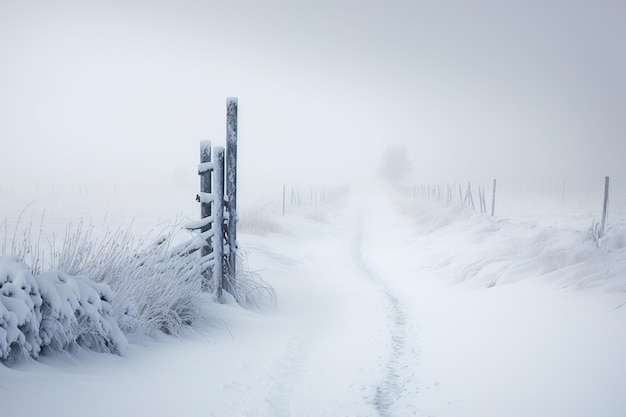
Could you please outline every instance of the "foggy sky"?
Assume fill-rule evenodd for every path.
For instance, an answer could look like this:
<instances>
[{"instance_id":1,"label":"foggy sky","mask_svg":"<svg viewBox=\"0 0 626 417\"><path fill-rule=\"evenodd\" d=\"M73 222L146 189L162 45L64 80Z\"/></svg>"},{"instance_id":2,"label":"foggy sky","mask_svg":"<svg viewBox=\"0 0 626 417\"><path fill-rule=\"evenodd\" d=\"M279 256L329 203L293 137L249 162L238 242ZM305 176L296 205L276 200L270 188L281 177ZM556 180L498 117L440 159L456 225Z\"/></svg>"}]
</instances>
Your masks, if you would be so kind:
<instances>
[{"instance_id":1,"label":"foggy sky","mask_svg":"<svg viewBox=\"0 0 626 417\"><path fill-rule=\"evenodd\" d=\"M0 0L0 185L23 182L54 183L70 182L195 184L199 140L210 139L216 144L224 144L226 97L239 97L241 180L249 186L263 180L278 183L342 183L375 173L381 151L389 144L405 144L409 150L416 182L502 177L521 178L581 178L624 175L626 150L626 3L619 1L314 1L45 1L23 2Z\"/></svg>"}]
</instances>

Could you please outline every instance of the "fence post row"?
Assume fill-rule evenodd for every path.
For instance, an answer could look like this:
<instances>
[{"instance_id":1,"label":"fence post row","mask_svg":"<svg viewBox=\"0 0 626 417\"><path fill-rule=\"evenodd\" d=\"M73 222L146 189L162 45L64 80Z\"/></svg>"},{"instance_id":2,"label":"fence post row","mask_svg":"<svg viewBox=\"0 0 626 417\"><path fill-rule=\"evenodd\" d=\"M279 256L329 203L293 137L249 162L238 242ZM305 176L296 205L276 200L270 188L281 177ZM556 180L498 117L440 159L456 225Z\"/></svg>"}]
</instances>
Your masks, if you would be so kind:
<instances>
[{"instance_id":1,"label":"fence post row","mask_svg":"<svg viewBox=\"0 0 626 417\"><path fill-rule=\"evenodd\" d=\"M233 294L236 269L237 246L236 237L236 225L237 221L236 208L237 164L237 98L227 98L227 145L225 158L225 148L221 146L215 146L211 152L211 141L202 141L200 148L200 164L197 171L200 176L200 192L196 198L201 206L201 220L186 226L191 230L200 229L200 235L204 242L201 248L202 290L207 291L214 289L217 300L221 303L223 289ZM225 281L225 272L229 279ZM228 244L228 251L223 247ZM225 219L225 210L228 215Z\"/></svg>"},{"instance_id":2,"label":"fence post row","mask_svg":"<svg viewBox=\"0 0 626 417\"><path fill-rule=\"evenodd\" d=\"M469 206L476 211L476 207L472 190L471 182L468 182L467 188L464 193L462 184L455 184L451 185L447 184L445 188L440 185L431 186L429 185L413 186L405 189L405 194L411 198L415 198L419 197L430 200L445 202L448 206L454 203L454 190L458 185L459 201L462 206ZM478 185L478 197L479 209L481 213L488 213L486 188ZM491 208L491 216L495 216L496 188L496 178L493 182ZM294 193L292 190L292 203L293 205Z\"/></svg>"},{"instance_id":3,"label":"fence post row","mask_svg":"<svg viewBox=\"0 0 626 417\"><path fill-rule=\"evenodd\" d=\"M438 185L433 187L421 185L419 189L421 193L417 192L418 188L414 187L408 189L408 195L415 198L419 193L422 198L433 199L443 201L443 195L442 188ZM610 185L610 177L606 175L604 183L604 193L602 217L598 233L600 238L606 234L606 225L608 217ZM472 209L476 210L471 188L471 182L469 182L464 196L461 184L458 185L459 195L459 200L462 205L466 204L471 205ZM487 213L486 196L486 189L478 186L478 195L481 213ZM491 216L495 215L496 196L497 186L497 181L494 177L492 188ZM446 203L448 206L452 201L452 188L448 184ZM565 182L563 181L561 193L562 205L565 201Z\"/></svg>"}]
</instances>

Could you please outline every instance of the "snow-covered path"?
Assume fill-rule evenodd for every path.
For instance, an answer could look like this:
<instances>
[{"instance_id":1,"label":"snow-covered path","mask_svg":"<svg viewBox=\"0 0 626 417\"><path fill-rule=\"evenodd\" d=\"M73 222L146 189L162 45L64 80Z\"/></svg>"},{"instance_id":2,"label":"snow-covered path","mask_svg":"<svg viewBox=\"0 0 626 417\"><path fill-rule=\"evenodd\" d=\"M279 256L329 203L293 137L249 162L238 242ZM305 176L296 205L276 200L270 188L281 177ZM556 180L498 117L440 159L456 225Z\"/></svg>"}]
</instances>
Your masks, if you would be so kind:
<instances>
[{"instance_id":1,"label":"snow-covered path","mask_svg":"<svg viewBox=\"0 0 626 417\"><path fill-rule=\"evenodd\" d=\"M133 346L125 358L87 353L74 357L53 357L11 368L0 366L0 400L2 415L21 416L50 415L79 416L291 416L455 416L462 417L510 416L626 416L626 355L626 314L624 290L615 288L624 284L624 249L590 261L554 266L552 237L539 230L543 247L527 254L523 246L536 241L535 229L489 218L393 202L385 196L364 200L356 198L346 206L309 211L279 219L282 232L265 235L241 234L240 241L248 251L248 264L275 287L279 301L276 311L253 313L232 305L207 305L213 320L196 333ZM565 288L571 280L594 275L596 286L587 290ZM554 270L545 274L545 263Z\"/></svg>"},{"instance_id":2,"label":"snow-covered path","mask_svg":"<svg viewBox=\"0 0 626 417\"><path fill-rule=\"evenodd\" d=\"M363 254L368 244L366 218L374 213L363 214L363 204L348 209L328 226L316 225L317 232L310 230L307 236L318 236L299 245L315 264L301 270L317 271L305 278L308 282L290 297L299 307L288 314L303 327L302 332L284 361L285 371L273 387L269 398L271 416L334 416L339 415L384 416L397 415L391 411L403 390L402 379L408 374L409 368L402 360L405 350L406 314L398 299L382 278L368 266ZM293 257L297 259L307 259L305 254ZM316 245L309 246L316 239Z\"/></svg>"},{"instance_id":3,"label":"snow-covered path","mask_svg":"<svg viewBox=\"0 0 626 417\"><path fill-rule=\"evenodd\" d=\"M363 211L358 216L358 222L355 230L353 246L353 261L362 276L379 286L379 290L384 296L386 304L387 328L390 338L391 352L387 361L385 378L377 385L374 406L381 417L395 415L392 410L400 395L405 393L403 380L409 375L413 376L411 366L416 361L406 362L405 355L407 345L406 340L407 312L397 295L387 286L385 279L371 269L364 255L365 250L376 252L383 251L376 242L370 242L367 235ZM373 213L369 213L368 220L374 217ZM373 227L370 222L367 231ZM362 202L360 207L368 207ZM417 358L414 351L413 359ZM373 218L378 220L378 215Z\"/></svg>"},{"instance_id":4,"label":"snow-covered path","mask_svg":"<svg viewBox=\"0 0 626 417\"><path fill-rule=\"evenodd\" d=\"M364 244L364 221L353 216L353 208L347 208L328 217L329 222L310 220L295 216L284 221L284 234L268 238L250 235L243 238L245 247L249 247L249 263L275 286L280 301L277 311L261 313L246 312L234 305L210 306L210 315L216 319L207 325L205 331L178 340L170 338L140 346L132 346L127 357L121 358L85 353L75 357L42 358L42 363L32 362L12 369L2 368L0 387L0 398L15 416L48 415L84 415L86 408L92 416L126 415L257 416L334 416L338 415L387 416L400 391L398 356L403 344L404 316L397 299L378 276L369 269L361 252ZM27 401L35 394L41 401Z\"/></svg>"}]
</instances>

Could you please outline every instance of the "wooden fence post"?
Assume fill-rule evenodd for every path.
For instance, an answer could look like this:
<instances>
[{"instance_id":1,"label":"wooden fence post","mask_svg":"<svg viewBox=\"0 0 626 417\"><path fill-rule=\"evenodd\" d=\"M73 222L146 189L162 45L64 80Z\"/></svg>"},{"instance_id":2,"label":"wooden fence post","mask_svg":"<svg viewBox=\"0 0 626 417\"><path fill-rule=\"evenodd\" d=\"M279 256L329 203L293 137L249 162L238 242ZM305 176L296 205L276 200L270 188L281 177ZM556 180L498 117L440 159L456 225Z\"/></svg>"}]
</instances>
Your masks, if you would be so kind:
<instances>
[{"instance_id":1,"label":"wooden fence post","mask_svg":"<svg viewBox=\"0 0 626 417\"><path fill-rule=\"evenodd\" d=\"M224 191L224 148L219 146L214 148L215 158L215 165L213 178L214 198L214 204L213 243L214 258L213 275L216 282L216 293L218 302L222 302L222 291L224 287Z\"/></svg>"},{"instance_id":2,"label":"wooden fence post","mask_svg":"<svg viewBox=\"0 0 626 417\"><path fill-rule=\"evenodd\" d=\"M237 243L236 229L237 217L237 134L238 128L237 124L238 114L238 99L231 97L227 99L227 124L226 128L227 142L226 154L227 162L226 185L226 190L228 205L228 223L227 232L229 252L228 257L228 275L231 281L234 282L236 275Z\"/></svg>"},{"instance_id":3,"label":"wooden fence post","mask_svg":"<svg viewBox=\"0 0 626 417\"><path fill-rule=\"evenodd\" d=\"M494 216L495 212L495 208L496 190L496 179L494 179L493 182L492 200L491 215L492 216Z\"/></svg>"},{"instance_id":4,"label":"wooden fence post","mask_svg":"<svg viewBox=\"0 0 626 417\"><path fill-rule=\"evenodd\" d=\"M287 186L283 185L282 196L282 215L285 216L286 197L286 187Z\"/></svg>"},{"instance_id":5,"label":"wooden fence post","mask_svg":"<svg viewBox=\"0 0 626 417\"><path fill-rule=\"evenodd\" d=\"M609 176L605 176L604 196L603 211L601 228L600 237L604 236L608 209L609 195Z\"/></svg>"},{"instance_id":6,"label":"wooden fence post","mask_svg":"<svg viewBox=\"0 0 626 417\"><path fill-rule=\"evenodd\" d=\"M207 169L200 173L200 192L210 194L211 192L211 170ZM211 141L200 141L200 163L211 163ZM212 272L210 268L202 272L203 274L201 287L203 291L207 291L209 289L212 276ZM200 207L201 211L200 216L203 219L211 216L211 202L201 202ZM204 257L208 255L212 252L212 247L208 240L206 245L201 248L201 256ZM201 233L208 231L211 227L210 222L199 229Z\"/></svg>"},{"instance_id":7,"label":"wooden fence post","mask_svg":"<svg viewBox=\"0 0 626 417\"><path fill-rule=\"evenodd\" d=\"M482 202L483 210L480 212L487 213L486 198L486 191L484 187L482 189Z\"/></svg>"}]
</instances>

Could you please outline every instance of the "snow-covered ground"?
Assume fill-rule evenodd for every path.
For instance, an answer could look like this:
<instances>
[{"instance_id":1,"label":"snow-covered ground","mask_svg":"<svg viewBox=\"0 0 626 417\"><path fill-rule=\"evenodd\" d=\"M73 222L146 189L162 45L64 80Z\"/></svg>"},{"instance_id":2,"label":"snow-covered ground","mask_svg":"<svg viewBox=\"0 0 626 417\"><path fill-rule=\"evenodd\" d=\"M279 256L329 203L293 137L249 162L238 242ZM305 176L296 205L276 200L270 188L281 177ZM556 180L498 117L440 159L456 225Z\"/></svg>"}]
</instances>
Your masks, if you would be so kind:
<instances>
[{"instance_id":1,"label":"snow-covered ground","mask_svg":"<svg viewBox=\"0 0 626 417\"><path fill-rule=\"evenodd\" d=\"M455 207L445 208L429 202L412 201L381 191L362 194L356 190L345 202L290 210L285 218L266 214L264 234L253 228L240 230L239 243L247 252L248 268L259 272L276 290L279 305L273 311L249 312L231 303L219 306L208 301L206 307L212 320L181 336L131 345L125 357L83 352L75 356L53 355L12 367L0 366L0 402L3 416L63 415L68 416L339 416L457 416L461 417L514 416L625 416L626 406L626 228L617 220L600 248L587 236L587 227L485 216ZM139 231L176 213L172 207L151 205L137 209ZM192 200L182 213L182 217L195 215ZM103 213L94 214L94 223L101 224Z\"/></svg>"}]
</instances>

